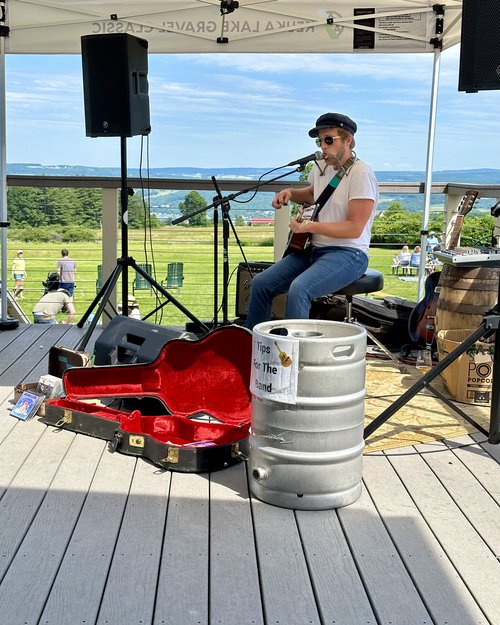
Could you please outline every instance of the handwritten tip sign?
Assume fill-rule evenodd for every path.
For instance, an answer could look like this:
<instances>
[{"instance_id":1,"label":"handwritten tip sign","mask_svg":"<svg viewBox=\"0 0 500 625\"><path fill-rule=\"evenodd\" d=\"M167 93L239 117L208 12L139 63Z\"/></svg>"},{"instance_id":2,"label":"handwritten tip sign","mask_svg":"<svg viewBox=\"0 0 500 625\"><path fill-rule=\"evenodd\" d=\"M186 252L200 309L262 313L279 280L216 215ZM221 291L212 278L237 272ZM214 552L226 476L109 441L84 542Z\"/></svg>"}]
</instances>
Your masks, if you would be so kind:
<instances>
[{"instance_id":1,"label":"handwritten tip sign","mask_svg":"<svg viewBox=\"0 0 500 625\"><path fill-rule=\"evenodd\" d=\"M297 392L299 352L299 341L295 339L283 338L276 339L275 337L254 334L253 340L250 390L257 397L283 403L297 404Z\"/></svg>"}]
</instances>

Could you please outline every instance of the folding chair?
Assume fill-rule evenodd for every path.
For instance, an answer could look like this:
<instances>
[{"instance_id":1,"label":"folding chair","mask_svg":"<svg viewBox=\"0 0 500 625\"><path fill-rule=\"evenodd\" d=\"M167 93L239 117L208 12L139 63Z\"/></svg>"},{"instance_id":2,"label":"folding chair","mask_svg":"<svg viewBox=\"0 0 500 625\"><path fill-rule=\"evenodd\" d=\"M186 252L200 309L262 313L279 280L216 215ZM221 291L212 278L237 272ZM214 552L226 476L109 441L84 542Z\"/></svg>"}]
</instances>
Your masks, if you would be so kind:
<instances>
[{"instance_id":1,"label":"folding chair","mask_svg":"<svg viewBox=\"0 0 500 625\"><path fill-rule=\"evenodd\" d=\"M134 280L132 286L132 291L134 295L136 290L148 290L152 293L152 286L150 282L140 274L136 272ZM144 270L147 274L151 276L152 270L152 265L149 263L138 263L138 267Z\"/></svg>"},{"instance_id":2,"label":"folding chair","mask_svg":"<svg viewBox=\"0 0 500 625\"><path fill-rule=\"evenodd\" d=\"M183 262L176 262L174 263L169 263L167 267L167 275L166 280L162 280L162 285L165 285L167 289L171 289L176 288L180 293L180 290L183 285L184 276L183 275Z\"/></svg>"},{"instance_id":3,"label":"folding chair","mask_svg":"<svg viewBox=\"0 0 500 625\"><path fill-rule=\"evenodd\" d=\"M96 290L96 294L99 293L99 292L102 287L103 282L102 281L102 265L98 265L97 268Z\"/></svg>"}]
</instances>

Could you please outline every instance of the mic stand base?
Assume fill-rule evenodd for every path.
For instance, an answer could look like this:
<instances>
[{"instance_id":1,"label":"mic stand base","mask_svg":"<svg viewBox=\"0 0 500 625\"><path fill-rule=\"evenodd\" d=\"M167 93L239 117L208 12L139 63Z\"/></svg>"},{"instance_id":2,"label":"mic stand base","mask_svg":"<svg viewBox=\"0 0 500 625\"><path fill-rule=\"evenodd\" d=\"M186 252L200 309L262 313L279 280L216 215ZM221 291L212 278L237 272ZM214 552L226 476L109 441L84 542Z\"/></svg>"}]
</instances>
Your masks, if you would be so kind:
<instances>
[{"instance_id":1,"label":"mic stand base","mask_svg":"<svg viewBox=\"0 0 500 625\"><path fill-rule=\"evenodd\" d=\"M0 331L7 330L11 330L15 329L19 327L19 321L16 319L8 318L6 319L0 319Z\"/></svg>"}]
</instances>

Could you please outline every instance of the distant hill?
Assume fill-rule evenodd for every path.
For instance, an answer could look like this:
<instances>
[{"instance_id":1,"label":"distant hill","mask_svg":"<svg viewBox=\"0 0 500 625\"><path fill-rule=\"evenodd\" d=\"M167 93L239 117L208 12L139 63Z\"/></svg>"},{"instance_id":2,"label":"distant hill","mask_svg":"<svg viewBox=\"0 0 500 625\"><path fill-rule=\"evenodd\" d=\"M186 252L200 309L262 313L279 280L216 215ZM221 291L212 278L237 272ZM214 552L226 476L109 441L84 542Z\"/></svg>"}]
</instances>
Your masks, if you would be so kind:
<instances>
[{"instance_id":1,"label":"distant hill","mask_svg":"<svg viewBox=\"0 0 500 625\"><path fill-rule=\"evenodd\" d=\"M209 179L213 176L228 179L257 179L269 170L262 168L213 168L177 167L150 168L150 177L155 178L166 178ZM7 174L31 175L106 176L121 176L120 167L92 167L77 165L44 165L37 163L9 163L7 167ZM441 182L458 182L467 181L473 184L500 184L500 169L485 169L451 170L438 170L433 173L433 180ZM425 181L425 171L384 171L375 172L380 182L402 181L406 182ZM128 173L129 177L138 177L140 173L137 168L129 168ZM291 179L298 177L292 173Z\"/></svg>"},{"instance_id":2,"label":"distant hill","mask_svg":"<svg viewBox=\"0 0 500 625\"><path fill-rule=\"evenodd\" d=\"M179 203L183 201L186 194L190 191L189 180L202 179L209 179L214 176L220 179L241 179L256 180L269 170L261 168L224 168L164 167L150 169L149 178L167 178L186 179L186 191L151 191L151 210L163 219L173 219L179 215L177 208ZM119 177L121 173L118 167L97 167L62 165L44 165L37 163L11 163L7 165L7 175L30 175ZM500 169L471 169L467 170L443 170L434 172L433 180L437 182L465 182L471 185L496 184L500 185ZM241 215L246 221L251 217L265 217L272 216L274 212L270 205L273 194L263 192L258 194L249 202L245 202L245 195L232 202L233 215ZM379 182L425 182L425 171L376 171ZM420 211L423 207L423 196L410 194L393 195L381 195L379 205L381 209L393 202L398 201L411 211ZM492 203L491 197L476 201L475 210L489 210ZM439 206L444 203L443 195L432 195L431 205ZM213 200L214 192L200 192L209 205ZM131 168L127 171L129 177L140 177L140 170ZM289 180L298 179L298 173L290 174Z\"/></svg>"}]
</instances>

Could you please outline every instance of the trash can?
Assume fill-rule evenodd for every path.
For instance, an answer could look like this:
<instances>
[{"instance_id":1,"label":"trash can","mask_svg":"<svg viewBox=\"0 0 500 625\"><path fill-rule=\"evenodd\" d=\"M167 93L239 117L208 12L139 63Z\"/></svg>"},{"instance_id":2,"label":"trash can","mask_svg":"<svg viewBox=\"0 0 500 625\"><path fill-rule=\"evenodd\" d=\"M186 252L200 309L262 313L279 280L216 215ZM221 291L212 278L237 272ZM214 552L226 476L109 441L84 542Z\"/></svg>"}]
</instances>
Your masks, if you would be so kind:
<instances>
[{"instance_id":1,"label":"trash can","mask_svg":"<svg viewBox=\"0 0 500 625\"><path fill-rule=\"evenodd\" d=\"M250 443L250 489L255 496L265 502L291 509L315 510L341 507L357 501L361 493L365 387L366 330L357 324L317 320L286 320L260 323L253 329L252 367L251 374L252 408Z\"/></svg>"}]
</instances>

